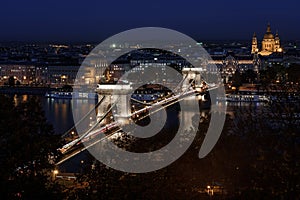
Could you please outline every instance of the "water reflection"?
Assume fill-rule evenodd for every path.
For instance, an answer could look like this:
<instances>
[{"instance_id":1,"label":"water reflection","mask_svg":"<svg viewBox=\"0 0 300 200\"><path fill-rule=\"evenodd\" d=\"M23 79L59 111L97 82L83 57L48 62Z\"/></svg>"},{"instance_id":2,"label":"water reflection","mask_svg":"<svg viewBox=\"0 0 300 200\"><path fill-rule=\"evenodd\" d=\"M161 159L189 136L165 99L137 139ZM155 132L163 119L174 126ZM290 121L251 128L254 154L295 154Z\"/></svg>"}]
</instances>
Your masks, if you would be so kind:
<instances>
[{"instance_id":1,"label":"water reflection","mask_svg":"<svg viewBox=\"0 0 300 200\"><path fill-rule=\"evenodd\" d=\"M47 119L54 127L56 134L62 134L74 125L73 115L78 117L82 116L89 111L95 107L95 102L87 100L78 100L74 101L67 99L57 99L47 98L43 96L37 96L40 100ZM227 114L233 116L234 112L245 107L256 107L259 109L266 105L263 103L251 103L243 102L237 103L217 102L217 106L224 106L225 103L227 107ZM15 95L13 98L16 105L22 102L25 102L29 100L30 95ZM191 110L186 112L185 115L184 120L191 120L195 113ZM200 118L208 115L209 110L205 110L200 113ZM74 113L72 113L72 106L73 110Z\"/></svg>"},{"instance_id":2,"label":"water reflection","mask_svg":"<svg viewBox=\"0 0 300 200\"><path fill-rule=\"evenodd\" d=\"M46 117L49 122L53 125L55 133L60 134L62 134L73 126L74 124L72 113L72 100L66 99L57 99L47 98L43 96L36 96L40 101ZM86 113L91 109L93 108L95 103L91 101L79 100L77 101L83 101L78 103L79 106L76 107L75 112L82 113ZM22 102L26 102L30 99L30 95L18 95L20 96L15 95L14 98L14 103L17 105Z\"/></svg>"}]
</instances>

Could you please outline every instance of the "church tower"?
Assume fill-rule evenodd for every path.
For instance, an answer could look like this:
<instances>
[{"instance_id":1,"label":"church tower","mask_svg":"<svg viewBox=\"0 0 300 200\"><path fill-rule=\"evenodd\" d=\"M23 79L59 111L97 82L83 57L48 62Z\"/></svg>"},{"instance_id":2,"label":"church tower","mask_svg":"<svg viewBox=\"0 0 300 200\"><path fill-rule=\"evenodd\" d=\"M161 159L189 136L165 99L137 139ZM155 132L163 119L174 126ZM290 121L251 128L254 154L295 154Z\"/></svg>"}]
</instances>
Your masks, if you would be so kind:
<instances>
[{"instance_id":1,"label":"church tower","mask_svg":"<svg viewBox=\"0 0 300 200\"><path fill-rule=\"evenodd\" d=\"M280 39L278 33L278 31L276 31L275 40L274 51L277 52L281 52L282 51L280 45Z\"/></svg>"},{"instance_id":2,"label":"church tower","mask_svg":"<svg viewBox=\"0 0 300 200\"><path fill-rule=\"evenodd\" d=\"M257 52L258 51L258 47L256 33L254 33L252 39L252 48L251 53L253 54Z\"/></svg>"}]
</instances>

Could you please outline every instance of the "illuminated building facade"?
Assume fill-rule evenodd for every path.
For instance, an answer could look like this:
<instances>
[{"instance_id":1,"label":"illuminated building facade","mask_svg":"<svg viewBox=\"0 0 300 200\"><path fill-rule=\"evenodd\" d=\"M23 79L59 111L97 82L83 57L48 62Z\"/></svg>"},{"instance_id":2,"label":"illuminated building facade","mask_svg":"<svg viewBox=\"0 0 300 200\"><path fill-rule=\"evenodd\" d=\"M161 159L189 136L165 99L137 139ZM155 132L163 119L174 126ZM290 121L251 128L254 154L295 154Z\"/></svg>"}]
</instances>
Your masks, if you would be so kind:
<instances>
[{"instance_id":1,"label":"illuminated building facade","mask_svg":"<svg viewBox=\"0 0 300 200\"><path fill-rule=\"evenodd\" d=\"M254 54L259 54L263 56L268 56L273 53L278 52L282 52L282 49L280 45L280 39L277 31L275 36L272 34L270 24L268 24L266 32L261 43L261 49L259 49L258 44L257 37L255 33L254 34L252 38L252 46L251 53Z\"/></svg>"}]
</instances>

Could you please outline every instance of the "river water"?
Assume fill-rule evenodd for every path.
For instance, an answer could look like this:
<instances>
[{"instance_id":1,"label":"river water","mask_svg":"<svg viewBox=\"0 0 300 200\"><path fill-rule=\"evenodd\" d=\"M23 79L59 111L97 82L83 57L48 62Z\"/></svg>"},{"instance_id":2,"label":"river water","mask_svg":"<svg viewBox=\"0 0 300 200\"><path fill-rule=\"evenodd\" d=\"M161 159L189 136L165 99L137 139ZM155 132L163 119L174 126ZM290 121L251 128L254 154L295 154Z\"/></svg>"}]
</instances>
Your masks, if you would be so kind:
<instances>
[{"instance_id":1,"label":"river water","mask_svg":"<svg viewBox=\"0 0 300 200\"><path fill-rule=\"evenodd\" d=\"M46 118L49 123L53 125L54 130L56 134L62 134L66 132L68 130L74 125L72 109L74 101L70 99L59 99L47 98L43 96L36 96L40 99L41 105L44 111ZM95 102L91 100L76 100L76 102L81 106L76 108L77 111L78 109L80 113L86 113L92 109L95 105ZM20 96L15 95L14 98L15 103L26 102L30 97L30 95L18 95Z\"/></svg>"},{"instance_id":2,"label":"river water","mask_svg":"<svg viewBox=\"0 0 300 200\"><path fill-rule=\"evenodd\" d=\"M38 96L39 100L40 98L41 105L45 113L45 115L49 123L53 125L56 134L63 134L68 130L74 125L72 109L73 105L72 106L73 101L69 99L59 99L47 98L43 96ZM264 106L264 103L255 103L251 104L242 102L244 103L227 103L227 114L232 115L239 109L241 109L246 106L250 106L259 108ZM77 111L81 113L86 113L91 110L95 106L95 102L91 100L76 100L80 107L76 107ZM18 96L15 96L15 102L27 101L30 96L28 95L22 95ZM200 114L205 115L205 111Z\"/></svg>"}]
</instances>

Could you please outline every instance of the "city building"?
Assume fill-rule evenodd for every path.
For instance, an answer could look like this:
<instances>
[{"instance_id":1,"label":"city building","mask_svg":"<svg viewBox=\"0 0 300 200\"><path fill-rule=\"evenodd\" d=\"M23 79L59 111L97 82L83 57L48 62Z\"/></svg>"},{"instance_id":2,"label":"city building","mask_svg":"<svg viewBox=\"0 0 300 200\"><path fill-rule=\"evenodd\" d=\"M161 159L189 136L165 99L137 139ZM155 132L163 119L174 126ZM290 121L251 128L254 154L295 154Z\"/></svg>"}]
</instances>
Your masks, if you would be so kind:
<instances>
[{"instance_id":1,"label":"city building","mask_svg":"<svg viewBox=\"0 0 300 200\"><path fill-rule=\"evenodd\" d=\"M60 66L48 66L48 79L51 84L56 85L60 85L73 84L75 79L76 79L76 75L79 69L79 66L62 66L58 65Z\"/></svg>"},{"instance_id":2,"label":"city building","mask_svg":"<svg viewBox=\"0 0 300 200\"><path fill-rule=\"evenodd\" d=\"M8 79L11 77L13 77L15 81L21 84L31 84L36 82L36 67L33 65L25 63L19 64L21 63L7 63L5 64L1 64L0 67L0 81L1 85L8 84Z\"/></svg>"},{"instance_id":3,"label":"city building","mask_svg":"<svg viewBox=\"0 0 300 200\"><path fill-rule=\"evenodd\" d=\"M275 37L271 31L271 29L270 24L268 24L266 32L261 43L261 48L259 49L257 37L255 32L252 38L252 45L251 52L252 54L256 54L256 53L263 56L268 56L272 54L272 53L279 52L279 53L283 51L281 46L280 43L280 39L277 31Z\"/></svg>"}]
</instances>

